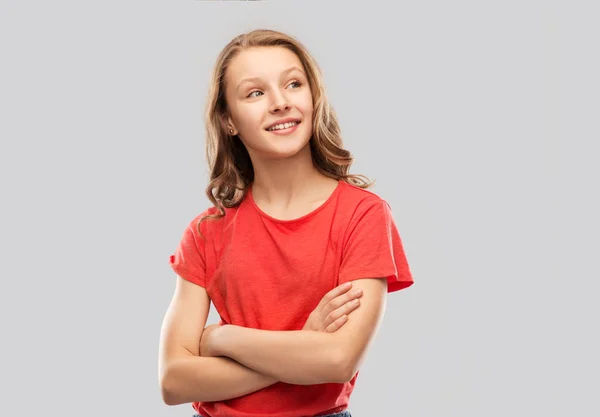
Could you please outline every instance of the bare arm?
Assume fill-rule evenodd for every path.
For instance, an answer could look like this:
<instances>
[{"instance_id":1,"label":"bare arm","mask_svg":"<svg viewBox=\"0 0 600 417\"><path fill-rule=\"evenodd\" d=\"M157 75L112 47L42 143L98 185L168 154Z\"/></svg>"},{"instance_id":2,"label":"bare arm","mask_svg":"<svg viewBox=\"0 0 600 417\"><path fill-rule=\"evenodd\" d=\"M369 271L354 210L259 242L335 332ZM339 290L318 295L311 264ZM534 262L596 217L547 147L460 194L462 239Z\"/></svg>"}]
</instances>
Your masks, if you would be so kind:
<instances>
[{"instance_id":1,"label":"bare arm","mask_svg":"<svg viewBox=\"0 0 600 417\"><path fill-rule=\"evenodd\" d=\"M387 293L387 283L385 279L362 279L353 281L353 287L363 289L361 306L341 329L333 333L324 333L312 331L273 331L253 329L230 325L223 326L215 330L207 344L211 356L227 356L259 372L287 383L303 385L333 382L345 382L351 379L357 371L365 356L367 350L376 333L384 313Z\"/></svg>"},{"instance_id":2,"label":"bare arm","mask_svg":"<svg viewBox=\"0 0 600 417\"><path fill-rule=\"evenodd\" d=\"M165 380L163 387L163 398L165 403L169 405L177 405L197 401L221 401L246 395L264 388L279 381L275 378L266 376L244 366L231 359L222 357L199 357L191 355L187 356L182 355L171 363L169 372L171 380Z\"/></svg>"},{"instance_id":3,"label":"bare arm","mask_svg":"<svg viewBox=\"0 0 600 417\"><path fill-rule=\"evenodd\" d=\"M178 277L175 293L164 319L161 331L159 354L159 377L163 401L170 406L197 401L218 401L234 398L257 391L278 382L277 378L267 376L240 364L230 358L220 357L199 357L199 344L209 311L210 300L204 288Z\"/></svg>"},{"instance_id":4,"label":"bare arm","mask_svg":"<svg viewBox=\"0 0 600 417\"><path fill-rule=\"evenodd\" d=\"M341 355L335 348L333 334L305 330L287 331L275 331L254 329L231 325L226 325L214 331L214 340L218 339L220 347L210 354L231 357L257 371L287 383L303 385L340 382L341 374Z\"/></svg>"}]
</instances>

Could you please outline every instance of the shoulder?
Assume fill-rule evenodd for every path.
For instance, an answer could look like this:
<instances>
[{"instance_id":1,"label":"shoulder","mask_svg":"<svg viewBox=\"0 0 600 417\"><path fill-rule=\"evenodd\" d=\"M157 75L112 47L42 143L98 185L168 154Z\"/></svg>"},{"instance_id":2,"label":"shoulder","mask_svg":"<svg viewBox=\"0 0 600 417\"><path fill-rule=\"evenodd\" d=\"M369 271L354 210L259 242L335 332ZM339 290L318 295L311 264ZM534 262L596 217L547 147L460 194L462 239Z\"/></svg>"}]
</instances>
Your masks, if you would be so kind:
<instances>
[{"instance_id":1,"label":"shoulder","mask_svg":"<svg viewBox=\"0 0 600 417\"><path fill-rule=\"evenodd\" d=\"M188 224L188 228L196 239L201 239L200 232L205 238L209 235L214 235L214 231L219 229L228 216L232 209L225 208L225 216L221 217L218 208L214 206L212 206L197 214L196 214Z\"/></svg>"},{"instance_id":2,"label":"shoulder","mask_svg":"<svg viewBox=\"0 0 600 417\"><path fill-rule=\"evenodd\" d=\"M342 181L342 189L340 193L340 207L350 209L355 216L376 207L390 208L388 202L372 190L362 188L348 182Z\"/></svg>"}]
</instances>

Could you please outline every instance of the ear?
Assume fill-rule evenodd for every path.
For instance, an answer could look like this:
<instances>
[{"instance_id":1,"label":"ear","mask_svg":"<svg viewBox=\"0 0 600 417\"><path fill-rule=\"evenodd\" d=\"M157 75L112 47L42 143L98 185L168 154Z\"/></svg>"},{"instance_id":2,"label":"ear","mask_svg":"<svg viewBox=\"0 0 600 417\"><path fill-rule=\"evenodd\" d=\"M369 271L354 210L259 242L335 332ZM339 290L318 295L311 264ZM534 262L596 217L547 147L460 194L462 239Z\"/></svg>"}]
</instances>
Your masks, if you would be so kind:
<instances>
[{"instance_id":1,"label":"ear","mask_svg":"<svg viewBox=\"0 0 600 417\"><path fill-rule=\"evenodd\" d=\"M221 116L221 122L223 127L226 132L230 134L235 135L237 134L237 130L234 124L232 118L227 114L225 114ZM230 133L231 128L235 132L231 133Z\"/></svg>"}]
</instances>

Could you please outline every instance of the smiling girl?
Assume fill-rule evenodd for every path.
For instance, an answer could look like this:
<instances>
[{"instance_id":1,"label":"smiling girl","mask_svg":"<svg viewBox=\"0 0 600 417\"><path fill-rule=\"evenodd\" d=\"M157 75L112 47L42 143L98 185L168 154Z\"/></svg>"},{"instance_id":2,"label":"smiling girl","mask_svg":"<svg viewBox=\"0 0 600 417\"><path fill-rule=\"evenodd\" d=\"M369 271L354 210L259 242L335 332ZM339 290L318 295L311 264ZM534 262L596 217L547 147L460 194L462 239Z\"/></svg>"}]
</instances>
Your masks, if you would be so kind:
<instances>
[{"instance_id":1,"label":"smiling girl","mask_svg":"<svg viewBox=\"0 0 600 417\"><path fill-rule=\"evenodd\" d=\"M327 99L319 66L301 43L289 36L273 30L257 30L236 37L223 49L216 62L206 110L206 140L210 179L206 192L213 206L190 221L174 254L170 256L170 265L177 275L176 288L161 330L159 370L163 401L170 405L192 402L197 417L268 416L291 417L310 416L351 417L348 404L361 365L384 316L387 293L401 290L414 283L389 203L367 189L372 185L365 176L348 174L353 157L343 146L337 118ZM211 301L222 321L205 328Z\"/></svg>"}]
</instances>

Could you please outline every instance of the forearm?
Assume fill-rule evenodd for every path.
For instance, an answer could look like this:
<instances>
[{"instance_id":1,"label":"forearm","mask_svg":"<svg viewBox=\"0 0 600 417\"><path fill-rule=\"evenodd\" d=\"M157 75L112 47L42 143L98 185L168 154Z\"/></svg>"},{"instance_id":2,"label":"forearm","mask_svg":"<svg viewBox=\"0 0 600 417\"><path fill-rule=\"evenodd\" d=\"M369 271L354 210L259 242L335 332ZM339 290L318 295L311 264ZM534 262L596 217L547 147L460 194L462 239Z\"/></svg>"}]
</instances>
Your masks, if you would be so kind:
<instances>
[{"instance_id":1,"label":"forearm","mask_svg":"<svg viewBox=\"0 0 600 417\"><path fill-rule=\"evenodd\" d=\"M306 330L296 331L277 331L261 330L231 325L227 325L218 329L219 333L215 335L213 356L226 356L260 373L290 384L304 385L337 382L341 382L343 374L342 370L341 353L336 348L333 334L329 333Z\"/></svg>"},{"instance_id":2,"label":"forearm","mask_svg":"<svg viewBox=\"0 0 600 417\"><path fill-rule=\"evenodd\" d=\"M173 360L169 365L163 383L163 396L167 404L175 405L199 401L220 401L239 397L259 390L278 382L277 379L257 372L227 357L199 357L190 354Z\"/></svg>"}]
</instances>

